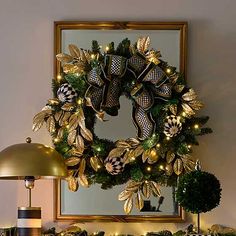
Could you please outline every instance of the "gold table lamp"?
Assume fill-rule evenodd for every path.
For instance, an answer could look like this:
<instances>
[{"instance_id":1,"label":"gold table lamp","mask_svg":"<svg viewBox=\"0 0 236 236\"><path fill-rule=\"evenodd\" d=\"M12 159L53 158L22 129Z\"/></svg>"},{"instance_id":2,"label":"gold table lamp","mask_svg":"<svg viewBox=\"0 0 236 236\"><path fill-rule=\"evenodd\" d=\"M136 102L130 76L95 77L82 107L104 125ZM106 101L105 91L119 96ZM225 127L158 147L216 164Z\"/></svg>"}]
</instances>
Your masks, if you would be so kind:
<instances>
[{"instance_id":1,"label":"gold table lamp","mask_svg":"<svg viewBox=\"0 0 236 236\"><path fill-rule=\"evenodd\" d=\"M27 138L25 143L17 144L10 146L6 148L0 152L0 179L15 180L25 180L25 186L28 190L29 194L29 202L28 207L18 207L18 218L17 222L18 236L41 236L41 207L31 207L31 190L34 186L34 180L41 178L61 178L67 176L67 170L62 156L54 149L45 145L37 143L31 143L31 138Z\"/></svg>"}]
</instances>

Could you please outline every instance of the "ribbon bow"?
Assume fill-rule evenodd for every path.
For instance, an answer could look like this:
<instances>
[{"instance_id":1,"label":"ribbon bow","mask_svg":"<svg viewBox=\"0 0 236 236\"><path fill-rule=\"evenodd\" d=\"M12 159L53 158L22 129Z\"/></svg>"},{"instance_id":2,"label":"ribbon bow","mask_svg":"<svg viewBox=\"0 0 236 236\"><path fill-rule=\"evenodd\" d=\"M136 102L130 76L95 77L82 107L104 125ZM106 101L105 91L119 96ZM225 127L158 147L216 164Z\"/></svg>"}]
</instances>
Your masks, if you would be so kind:
<instances>
[{"instance_id":1,"label":"ribbon bow","mask_svg":"<svg viewBox=\"0 0 236 236\"><path fill-rule=\"evenodd\" d=\"M107 54L104 59L104 64L94 68L88 73L87 78L88 82L90 85L86 92L85 96L91 107L98 113L102 110L104 110L110 115L114 116L118 114L118 109L120 108L119 99L121 93L120 84L121 83L120 78L125 74L126 70L126 58L116 55L111 55Z\"/></svg>"}]
</instances>

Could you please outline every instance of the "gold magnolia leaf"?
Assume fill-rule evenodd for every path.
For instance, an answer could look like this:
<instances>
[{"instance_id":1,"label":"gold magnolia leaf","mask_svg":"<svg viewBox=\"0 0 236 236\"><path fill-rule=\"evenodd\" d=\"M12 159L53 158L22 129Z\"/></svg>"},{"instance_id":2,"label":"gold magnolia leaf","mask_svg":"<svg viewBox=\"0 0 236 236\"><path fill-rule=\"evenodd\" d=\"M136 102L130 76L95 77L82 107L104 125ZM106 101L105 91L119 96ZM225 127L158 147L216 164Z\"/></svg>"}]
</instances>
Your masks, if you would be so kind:
<instances>
[{"instance_id":1,"label":"gold magnolia leaf","mask_svg":"<svg viewBox=\"0 0 236 236\"><path fill-rule=\"evenodd\" d=\"M202 107L203 109L204 104L200 101L196 100L192 100L194 101L191 101L188 103L191 107L192 108L197 111L201 109Z\"/></svg>"},{"instance_id":2,"label":"gold magnolia leaf","mask_svg":"<svg viewBox=\"0 0 236 236\"><path fill-rule=\"evenodd\" d=\"M145 53L147 50L150 44L150 38L149 36L147 37L140 37L137 42L137 47L138 51L142 52L140 53Z\"/></svg>"},{"instance_id":3,"label":"gold magnolia leaf","mask_svg":"<svg viewBox=\"0 0 236 236\"><path fill-rule=\"evenodd\" d=\"M137 209L141 210L144 206L144 201L140 192L139 191L136 195L135 200L135 204Z\"/></svg>"},{"instance_id":4,"label":"gold magnolia leaf","mask_svg":"<svg viewBox=\"0 0 236 236\"><path fill-rule=\"evenodd\" d=\"M63 138L64 134L64 129L63 128L59 128L58 131L57 135L57 139L60 140Z\"/></svg>"},{"instance_id":5,"label":"gold magnolia leaf","mask_svg":"<svg viewBox=\"0 0 236 236\"><path fill-rule=\"evenodd\" d=\"M138 139L134 138L128 138L126 141L132 146L130 147L135 147L139 145L140 143L140 141Z\"/></svg>"},{"instance_id":6,"label":"gold magnolia leaf","mask_svg":"<svg viewBox=\"0 0 236 236\"><path fill-rule=\"evenodd\" d=\"M177 105L175 104L173 104L169 106L169 109L172 114L176 116L177 114Z\"/></svg>"},{"instance_id":7,"label":"gold magnolia leaf","mask_svg":"<svg viewBox=\"0 0 236 236\"><path fill-rule=\"evenodd\" d=\"M142 160L144 164L146 161L149 157L149 150L147 150L143 152L142 155Z\"/></svg>"},{"instance_id":8,"label":"gold magnolia leaf","mask_svg":"<svg viewBox=\"0 0 236 236\"><path fill-rule=\"evenodd\" d=\"M173 74L169 76L169 79L172 85L175 85L179 78L179 74L175 72L174 74L173 72Z\"/></svg>"},{"instance_id":9,"label":"gold magnolia leaf","mask_svg":"<svg viewBox=\"0 0 236 236\"><path fill-rule=\"evenodd\" d=\"M174 163L173 169L176 175L180 175L183 171L183 163L181 159L176 159Z\"/></svg>"},{"instance_id":10,"label":"gold magnolia leaf","mask_svg":"<svg viewBox=\"0 0 236 236\"><path fill-rule=\"evenodd\" d=\"M85 128L81 128L80 132L83 137L87 140L89 141L93 141L93 135L89 129Z\"/></svg>"},{"instance_id":11,"label":"gold magnolia leaf","mask_svg":"<svg viewBox=\"0 0 236 236\"><path fill-rule=\"evenodd\" d=\"M80 50L80 60L85 63L87 63L87 60L85 50L81 49Z\"/></svg>"},{"instance_id":12,"label":"gold magnolia leaf","mask_svg":"<svg viewBox=\"0 0 236 236\"><path fill-rule=\"evenodd\" d=\"M126 164L130 163L131 158L130 158L132 154L130 153L134 150L129 151L131 150L127 150L124 155L123 157L123 161L125 165Z\"/></svg>"},{"instance_id":13,"label":"gold magnolia leaf","mask_svg":"<svg viewBox=\"0 0 236 236\"><path fill-rule=\"evenodd\" d=\"M94 157L90 157L90 164L92 168L96 171L98 171L98 167L100 163L100 161L97 156L92 156Z\"/></svg>"},{"instance_id":14,"label":"gold magnolia leaf","mask_svg":"<svg viewBox=\"0 0 236 236\"><path fill-rule=\"evenodd\" d=\"M67 142L69 145L73 145L74 144L77 132L76 130L71 130L73 131L70 131L67 138Z\"/></svg>"},{"instance_id":15,"label":"gold magnolia leaf","mask_svg":"<svg viewBox=\"0 0 236 236\"><path fill-rule=\"evenodd\" d=\"M70 155L74 156L81 157L83 153L82 153L76 149L74 148L72 148L69 152Z\"/></svg>"},{"instance_id":16,"label":"gold magnolia leaf","mask_svg":"<svg viewBox=\"0 0 236 236\"><path fill-rule=\"evenodd\" d=\"M174 88L177 93L181 93L185 87L184 85L175 85Z\"/></svg>"},{"instance_id":17,"label":"gold magnolia leaf","mask_svg":"<svg viewBox=\"0 0 236 236\"><path fill-rule=\"evenodd\" d=\"M69 157L69 158L65 160L65 164L68 166L75 166L75 165L79 164L80 160L81 159L75 156L72 157Z\"/></svg>"},{"instance_id":18,"label":"gold magnolia leaf","mask_svg":"<svg viewBox=\"0 0 236 236\"><path fill-rule=\"evenodd\" d=\"M131 146L129 143L124 140L118 140L116 143L116 147L128 148L132 147Z\"/></svg>"},{"instance_id":19,"label":"gold magnolia leaf","mask_svg":"<svg viewBox=\"0 0 236 236\"><path fill-rule=\"evenodd\" d=\"M90 51L86 50L83 50L85 57L87 62L90 63L91 58L91 54Z\"/></svg>"},{"instance_id":20,"label":"gold magnolia leaf","mask_svg":"<svg viewBox=\"0 0 236 236\"><path fill-rule=\"evenodd\" d=\"M155 183L157 182L151 181L150 180L151 183L150 184L152 192L154 196L159 196L160 198L161 194L160 188L159 184Z\"/></svg>"},{"instance_id":21,"label":"gold magnolia leaf","mask_svg":"<svg viewBox=\"0 0 236 236\"><path fill-rule=\"evenodd\" d=\"M194 110L186 103L182 103L181 105L183 109L186 114L186 115L191 116L195 114Z\"/></svg>"},{"instance_id":22,"label":"gold magnolia leaf","mask_svg":"<svg viewBox=\"0 0 236 236\"><path fill-rule=\"evenodd\" d=\"M153 148L149 150L149 152L148 163L151 164L156 163L160 157L157 152L156 148Z\"/></svg>"},{"instance_id":23,"label":"gold magnolia leaf","mask_svg":"<svg viewBox=\"0 0 236 236\"><path fill-rule=\"evenodd\" d=\"M140 145L133 151L134 158L138 157L138 156L142 155L142 154L144 151L143 147L144 146Z\"/></svg>"},{"instance_id":24,"label":"gold magnolia leaf","mask_svg":"<svg viewBox=\"0 0 236 236\"><path fill-rule=\"evenodd\" d=\"M50 133L54 133L55 131L55 121L53 116L52 116L48 117L48 118L46 122L46 125L47 129L49 132Z\"/></svg>"},{"instance_id":25,"label":"gold magnolia leaf","mask_svg":"<svg viewBox=\"0 0 236 236\"><path fill-rule=\"evenodd\" d=\"M131 191L123 190L118 196L118 200L120 201L124 201L131 197L132 197L133 192Z\"/></svg>"},{"instance_id":26,"label":"gold magnolia leaf","mask_svg":"<svg viewBox=\"0 0 236 236\"><path fill-rule=\"evenodd\" d=\"M48 102L49 105L58 105L60 102L58 98L51 98L53 99L49 99Z\"/></svg>"},{"instance_id":27,"label":"gold magnolia leaf","mask_svg":"<svg viewBox=\"0 0 236 236\"><path fill-rule=\"evenodd\" d=\"M72 114L69 120L68 128L69 132L73 130L76 130L79 122L78 121L78 117L76 113L75 113L73 114Z\"/></svg>"},{"instance_id":28,"label":"gold magnolia leaf","mask_svg":"<svg viewBox=\"0 0 236 236\"><path fill-rule=\"evenodd\" d=\"M171 176L173 173L173 168L172 164L167 164L165 168L165 173L167 176Z\"/></svg>"},{"instance_id":29,"label":"gold magnolia leaf","mask_svg":"<svg viewBox=\"0 0 236 236\"><path fill-rule=\"evenodd\" d=\"M59 121L59 125L62 126L66 124L67 124L68 120L70 117L71 113L69 112L63 112L63 114L60 118Z\"/></svg>"},{"instance_id":30,"label":"gold magnolia leaf","mask_svg":"<svg viewBox=\"0 0 236 236\"><path fill-rule=\"evenodd\" d=\"M132 180L130 181L129 181L126 187L125 186L126 191L130 191L134 192L138 190L142 183L141 182L137 182Z\"/></svg>"},{"instance_id":31,"label":"gold magnolia leaf","mask_svg":"<svg viewBox=\"0 0 236 236\"><path fill-rule=\"evenodd\" d=\"M89 187L88 181L86 175L82 174L81 176L80 174L78 178L80 183L83 187Z\"/></svg>"},{"instance_id":32,"label":"gold magnolia leaf","mask_svg":"<svg viewBox=\"0 0 236 236\"><path fill-rule=\"evenodd\" d=\"M149 199L151 195L151 191L150 184L148 182L144 182L141 190L144 197L148 199Z\"/></svg>"},{"instance_id":33,"label":"gold magnolia leaf","mask_svg":"<svg viewBox=\"0 0 236 236\"><path fill-rule=\"evenodd\" d=\"M78 179L72 176L69 176L67 179L68 185L68 189L71 191L76 192L78 189L79 188Z\"/></svg>"},{"instance_id":34,"label":"gold magnolia leaf","mask_svg":"<svg viewBox=\"0 0 236 236\"><path fill-rule=\"evenodd\" d=\"M71 74L80 73L81 71L78 65L70 64L66 64L64 65L63 66L63 72L66 74Z\"/></svg>"},{"instance_id":35,"label":"gold magnolia leaf","mask_svg":"<svg viewBox=\"0 0 236 236\"><path fill-rule=\"evenodd\" d=\"M181 159L183 163L183 166L186 172L190 172L190 171L194 170L195 164L195 162L190 155L186 154L182 156L181 155Z\"/></svg>"},{"instance_id":36,"label":"gold magnolia leaf","mask_svg":"<svg viewBox=\"0 0 236 236\"><path fill-rule=\"evenodd\" d=\"M77 135L76 140L74 141L76 141L75 145L77 150L81 152L82 153L83 153L85 148L84 143L84 142L83 138L79 135Z\"/></svg>"},{"instance_id":37,"label":"gold magnolia leaf","mask_svg":"<svg viewBox=\"0 0 236 236\"><path fill-rule=\"evenodd\" d=\"M64 53L61 53L56 55L57 60L63 63L69 63L73 61L73 57L69 55Z\"/></svg>"},{"instance_id":38,"label":"gold magnolia leaf","mask_svg":"<svg viewBox=\"0 0 236 236\"><path fill-rule=\"evenodd\" d=\"M44 124L45 118L49 116L52 112L51 110L44 110L35 115L33 119L33 123L32 130L34 131L38 131L42 126Z\"/></svg>"},{"instance_id":39,"label":"gold magnolia leaf","mask_svg":"<svg viewBox=\"0 0 236 236\"><path fill-rule=\"evenodd\" d=\"M74 104L70 103L65 103L61 108L62 110L70 112L71 111L75 108Z\"/></svg>"},{"instance_id":40,"label":"gold magnolia leaf","mask_svg":"<svg viewBox=\"0 0 236 236\"><path fill-rule=\"evenodd\" d=\"M120 157L123 155L126 150L126 148L122 147L118 147L113 149L109 152L108 156L109 158Z\"/></svg>"},{"instance_id":41,"label":"gold magnolia leaf","mask_svg":"<svg viewBox=\"0 0 236 236\"><path fill-rule=\"evenodd\" d=\"M128 214L132 211L133 205L133 201L132 197L131 197L127 199L124 204L124 210L126 214Z\"/></svg>"},{"instance_id":42,"label":"gold magnolia leaf","mask_svg":"<svg viewBox=\"0 0 236 236\"><path fill-rule=\"evenodd\" d=\"M183 98L184 101L191 101L196 99L197 97L197 95L193 89L189 89L189 91L187 93L183 94L182 98Z\"/></svg>"},{"instance_id":43,"label":"gold magnolia leaf","mask_svg":"<svg viewBox=\"0 0 236 236\"><path fill-rule=\"evenodd\" d=\"M175 153L174 153L170 151L168 151L166 156L166 160L169 165L175 158Z\"/></svg>"},{"instance_id":44,"label":"gold magnolia leaf","mask_svg":"<svg viewBox=\"0 0 236 236\"><path fill-rule=\"evenodd\" d=\"M80 50L79 49L76 45L70 44L69 43L68 48L70 53L73 58L80 58Z\"/></svg>"},{"instance_id":45,"label":"gold magnolia leaf","mask_svg":"<svg viewBox=\"0 0 236 236\"><path fill-rule=\"evenodd\" d=\"M63 115L63 111L61 110L57 112L56 112L54 116L55 120L58 121L59 121L62 115Z\"/></svg>"},{"instance_id":46,"label":"gold magnolia leaf","mask_svg":"<svg viewBox=\"0 0 236 236\"><path fill-rule=\"evenodd\" d=\"M79 169L79 176L83 175L86 167L86 161L83 157L83 159L81 159Z\"/></svg>"},{"instance_id":47,"label":"gold magnolia leaf","mask_svg":"<svg viewBox=\"0 0 236 236\"><path fill-rule=\"evenodd\" d=\"M85 118L84 113L82 108L78 110L80 111L77 112L78 116L78 121L79 125L82 129L86 129L85 122Z\"/></svg>"}]
</instances>

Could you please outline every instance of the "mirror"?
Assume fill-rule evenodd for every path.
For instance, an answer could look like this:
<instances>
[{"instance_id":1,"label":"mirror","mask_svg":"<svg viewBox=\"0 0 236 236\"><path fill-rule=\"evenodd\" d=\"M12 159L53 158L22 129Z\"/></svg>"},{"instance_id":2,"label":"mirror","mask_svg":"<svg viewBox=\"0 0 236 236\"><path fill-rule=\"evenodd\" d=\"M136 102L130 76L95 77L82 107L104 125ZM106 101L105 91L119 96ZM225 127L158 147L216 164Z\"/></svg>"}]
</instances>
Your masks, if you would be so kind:
<instances>
[{"instance_id":1,"label":"mirror","mask_svg":"<svg viewBox=\"0 0 236 236\"><path fill-rule=\"evenodd\" d=\"M133 44L141 36L150 36L151 40L151 47L160 50L163 60L168 61L169 64L176 67L178 71L186 74L186 45L187 23L183 22L164 23L152 22L55 22L55 55L62 52L68 53L68 44L74 44L81 48L90 49L92 41L96 39L104 49L108 43L112 42L116 45L127 37ZM130 215L124 215L123 206L123 202L119 202L117 199L118 194L124 189L124 186L116 186L109 190L104 191L97 184L87 189L81 188L76 192L69 192L66 181L56 181L56 220L74 220L79 219L83 221L101 220L107 221L135 222L144 220L166 222L179 222L183 220L183 214L182 210L175 201L174 194L175 189L171 187L162 187L162 196L158 198L151 198L145 202L143 210L140 212L133 210ZM95 128L95 132L99 137L114 140L123 139L136 136L136 129L132 122L131 114L132 112L132 103L123 96L120 99L121 106L118 116L114 117L107 115L105 118L106 122L97 121ZM60 63L55 60L55 76L61 73Z\"/></svg>"}]
</instances>

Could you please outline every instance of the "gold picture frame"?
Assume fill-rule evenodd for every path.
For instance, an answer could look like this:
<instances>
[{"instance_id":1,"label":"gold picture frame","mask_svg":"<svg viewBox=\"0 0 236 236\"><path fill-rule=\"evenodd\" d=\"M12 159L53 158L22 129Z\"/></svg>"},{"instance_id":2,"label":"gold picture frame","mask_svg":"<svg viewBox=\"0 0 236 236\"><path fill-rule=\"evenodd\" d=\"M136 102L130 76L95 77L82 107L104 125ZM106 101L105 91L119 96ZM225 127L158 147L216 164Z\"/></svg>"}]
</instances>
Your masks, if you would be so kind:
<instances>
[{"instance_id":1,"label":"gold picture frame","mask_svg":"<svg viewBox=\"0 0 236 236\"><path fill-rule=\"evenodd\" d=\"M60 62L56 60L56 55L61 53L62 43L62 34L63 30L79 30L83 29L88 30L127 30L127 35L130 29L131 30L179 30L179 70L184 76L186 79L187 67L187 26L188 28L187 22L112 22L108 22L70 21L61 21L59 22L55 22L54 27L54 75L55 77L61 73ZM55 184L55 220L60 221L74 221L79 220L83 222L99 221L112 222L140 222L144 221L157 222L184 222L184 213L183 208L179 207L177 215L163 215L159 216L147 215L143 216L125 215L80 215L62 214L61 203L61 181L56 179Z\"/></svg>"}]
</instances>

